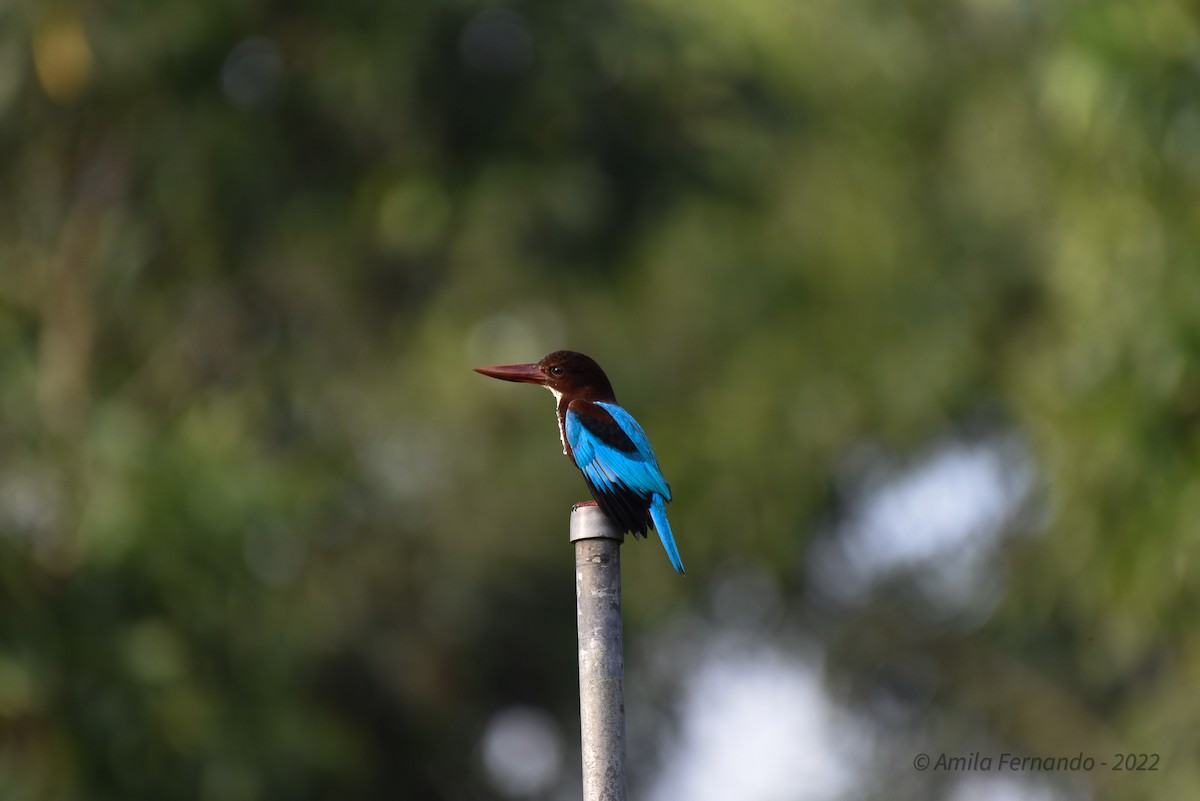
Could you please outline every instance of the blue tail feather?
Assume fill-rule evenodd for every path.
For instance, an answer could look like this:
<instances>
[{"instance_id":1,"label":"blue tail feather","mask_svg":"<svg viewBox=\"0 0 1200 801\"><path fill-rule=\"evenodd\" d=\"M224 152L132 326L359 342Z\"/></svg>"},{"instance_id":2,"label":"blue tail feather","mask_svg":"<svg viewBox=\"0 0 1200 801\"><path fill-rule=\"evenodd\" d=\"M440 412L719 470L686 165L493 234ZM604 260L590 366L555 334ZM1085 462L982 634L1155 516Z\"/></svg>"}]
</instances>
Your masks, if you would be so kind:
<instances>
[{"instance_id":1,"label":"blue tail feather","mask_svg":"<svg viewBox=\"0 0 1200 801\"><path fill-rule=\"evenodd\" d=\"M650 513L653 522L668 556L675 570L682 575L686 575L682 561L679 553L667 518L664 497L656 492L651 496Z\"/></svg>"}]
</instances>

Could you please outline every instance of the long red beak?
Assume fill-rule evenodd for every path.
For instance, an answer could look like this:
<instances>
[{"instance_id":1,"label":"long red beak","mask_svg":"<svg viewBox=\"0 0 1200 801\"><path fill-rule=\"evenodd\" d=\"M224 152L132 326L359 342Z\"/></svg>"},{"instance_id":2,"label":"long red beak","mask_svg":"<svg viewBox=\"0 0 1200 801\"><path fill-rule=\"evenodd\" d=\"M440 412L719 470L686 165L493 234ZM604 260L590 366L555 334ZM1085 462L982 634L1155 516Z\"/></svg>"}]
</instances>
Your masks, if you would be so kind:
<instances>
[{"instance_id":1,"label":"long red beak","mask_svg":"<svg viewBox=\"0 0 1200 801\"><path fill-rule=\"evenodd\" d=\"M536 364L514 364L475 368L475 371L487 376L507 381L545 385L545 376L538 368Z\"/></svg>"}]
</instances>

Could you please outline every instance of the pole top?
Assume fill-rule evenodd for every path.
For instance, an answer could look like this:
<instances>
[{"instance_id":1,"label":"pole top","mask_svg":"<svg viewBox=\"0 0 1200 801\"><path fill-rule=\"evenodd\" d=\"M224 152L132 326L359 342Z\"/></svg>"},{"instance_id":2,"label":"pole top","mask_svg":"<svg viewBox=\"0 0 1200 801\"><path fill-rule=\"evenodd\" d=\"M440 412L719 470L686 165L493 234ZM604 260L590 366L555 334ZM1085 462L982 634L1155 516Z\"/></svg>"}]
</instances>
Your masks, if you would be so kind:
<instances>
[{"instance_id":1,"label":"pole top","mask_svg":"<svg viewBox=\"0 0 1200 801\"><path fill-rule=\"evenodd\" d=\"M575 542L586 539L610 539L621 543L624 539L624 533L602 512L595 502L573 506L570 521L570 541Z\"/></svg>"}]
</instances>

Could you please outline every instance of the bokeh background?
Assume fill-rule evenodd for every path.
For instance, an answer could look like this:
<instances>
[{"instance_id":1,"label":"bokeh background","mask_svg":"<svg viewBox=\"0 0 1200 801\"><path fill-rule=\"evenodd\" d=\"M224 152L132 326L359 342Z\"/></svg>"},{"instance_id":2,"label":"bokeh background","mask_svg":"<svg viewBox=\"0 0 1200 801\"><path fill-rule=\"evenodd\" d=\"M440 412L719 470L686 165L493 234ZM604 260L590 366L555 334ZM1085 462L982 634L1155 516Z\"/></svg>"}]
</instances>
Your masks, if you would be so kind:
<instances>
[{"instance_id":1,"label":"bokeh background","mask_svg":"<svg viewBox=\"0 0 1200 801\"><path fill-rule=\"evenodd\" d=\"M561 453L546 392L483 379L471 366L533 360L563 346L596 356L651 437L676 496L670 511L689 576L675 576L655 540L624 546L628 705L632 797L667 799L1182 799L1200 784L1200 16L1183 0L680 1L362 2L11 0L0 6L0 796L8 801L246 801L579 798L571 504L587 494ZM1001 770L1001 755L1092 758L1094 769ZM939 755L976 760L962 769L937 769Z\"/></svg>"}]
</instances>

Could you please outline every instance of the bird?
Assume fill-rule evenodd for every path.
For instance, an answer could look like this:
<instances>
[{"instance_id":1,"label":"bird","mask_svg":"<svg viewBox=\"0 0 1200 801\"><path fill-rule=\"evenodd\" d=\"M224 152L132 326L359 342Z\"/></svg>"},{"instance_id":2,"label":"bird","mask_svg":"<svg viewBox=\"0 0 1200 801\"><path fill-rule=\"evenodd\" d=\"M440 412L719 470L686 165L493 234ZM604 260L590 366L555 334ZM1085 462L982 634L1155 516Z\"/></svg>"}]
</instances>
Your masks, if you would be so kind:
<instances>
[{"instance_id":1,"label":"bird","mask_svg":"<svg viewBox=\"0 0 1200 801\"><path fill-rule=\"evenodd\" d=\"M569 350L557 350L530 364L514 364L474 368L479 374L507 381L540 385L554 394L560 439L564 453L581 472L592 496L603 513L623 530L637 537L646 536L651 525L656 530L673 568L682 576L686 573L664 507L673 497L644 429L618 402L609 379L598 363L589 356Z\"/></svg>"}]
</instances>

